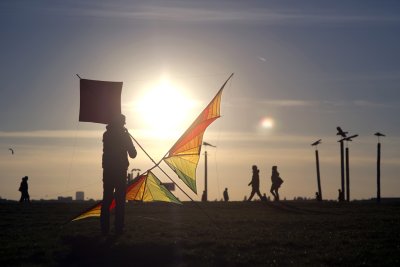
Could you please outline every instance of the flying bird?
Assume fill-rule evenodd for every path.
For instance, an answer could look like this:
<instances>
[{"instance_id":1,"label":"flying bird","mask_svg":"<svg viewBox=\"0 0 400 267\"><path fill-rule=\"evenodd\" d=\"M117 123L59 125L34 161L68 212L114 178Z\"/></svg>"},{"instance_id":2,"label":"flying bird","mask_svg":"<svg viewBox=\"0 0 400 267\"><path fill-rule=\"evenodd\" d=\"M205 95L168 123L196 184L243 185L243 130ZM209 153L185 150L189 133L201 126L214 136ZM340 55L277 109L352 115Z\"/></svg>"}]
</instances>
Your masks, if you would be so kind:
<instances>
[{"instance_id":1,"label":"flying bird","mask_svg":"<svg viewBox=\"0 0 400 267\"><path fill-rule=\"evenodd\" d=\"M341 128L342 127L337 126L339 127L336 127L336 128L338 132L336 135L339 135L343 137L344 138L345 138L348 132L344 132Z\"/></svg>"},{"instance_id":2,"label":"flying bird","mask_svg":"<svg viewBox=\"0 0 400 267\"><path fill-rule=\"evenodd\" d=\"M216 146L209 144L211 143L203 142L203 145L207 146L216 147Z\"/></svg>"},{"instance_id":3,"label":"flying bird","mask_svg":"<svg viewBox=\"0 0 400 267\"><path fill-rule=\"evenodd\" d=\"M345 138L346 141L352 141L352 139L358 137L358 134L354 135L353 135Z\"/></svg>"},{"instance_id":4,"label":"flying bird","mask_svg":"<svg viewBox=\"0 0 400 267\"><path fill-rule=\"evenodd\" d=\"M322 139L319 139L319 140L311 144L311 146L316 146L322 143L321 142Z\"/></svg>"},{"instance_id":5,"label":"flying bird","mask_svg":"<svg viewBox=\"0 0 400 267\"><path fill-rule=\"evenodd\" d=\"M385 137L385 135L379 132L377 132L373 135L380 137Z\"/></svg>"},{"instance_id":6,"label":"flying bird","mask_svg":"<svg viewBox=\"0 0 400 267\"><path fill-rule=\"evenodd\" d=\"M8 149L11 151L12 155L14 154L14 150L11 148Z\"/></svg>"}]
</instances>

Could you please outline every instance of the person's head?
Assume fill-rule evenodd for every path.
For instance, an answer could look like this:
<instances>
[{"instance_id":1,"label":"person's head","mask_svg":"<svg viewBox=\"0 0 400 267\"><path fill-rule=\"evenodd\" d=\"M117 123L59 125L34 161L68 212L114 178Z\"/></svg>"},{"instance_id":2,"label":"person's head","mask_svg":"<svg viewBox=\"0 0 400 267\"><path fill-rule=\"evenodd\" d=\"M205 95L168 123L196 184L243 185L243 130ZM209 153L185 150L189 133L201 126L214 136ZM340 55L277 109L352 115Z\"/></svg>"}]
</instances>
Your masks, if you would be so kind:
<instances>
[{"instance_id":1,"label":"person's head","mask_svg":"<svg viewBox=\"0 0 400 267\"><path fill-rule=\"evenodd\" d=\"M22 180L27 181L28 180L28 176L26 176L22 178Z\"/></svg>"},{"instance_id":2,"label":"person's head","mask_svg":"<svg viewBox=\"0 0 400 267\"><path fill-rule=\"evenodd\" d=\"M277 171L277 166L272 166L272 171L276 171L275 172Z\"/></svg>"},{"instance_id":3,"label":"person's head","mask_svg":"<svg viewBox=\"0 0 400 267\"><path fill-rule=\"evenodd\" d=\"M119 115L114 116L110 123L110 124L114 126L118 126L123 127L126 123L126 119L125 115L121 114L117 114Z\"/></svg>"},{"instance_id":4,"label":"person's head","mask_svg":"<svg viewBox=\"0 0 400 267\"><path fill-rule=\"evenodd\" d=\"M257 171L257 166L255 165L253 165L252 168L253 171Z\"/></svg>"}]
</instances>

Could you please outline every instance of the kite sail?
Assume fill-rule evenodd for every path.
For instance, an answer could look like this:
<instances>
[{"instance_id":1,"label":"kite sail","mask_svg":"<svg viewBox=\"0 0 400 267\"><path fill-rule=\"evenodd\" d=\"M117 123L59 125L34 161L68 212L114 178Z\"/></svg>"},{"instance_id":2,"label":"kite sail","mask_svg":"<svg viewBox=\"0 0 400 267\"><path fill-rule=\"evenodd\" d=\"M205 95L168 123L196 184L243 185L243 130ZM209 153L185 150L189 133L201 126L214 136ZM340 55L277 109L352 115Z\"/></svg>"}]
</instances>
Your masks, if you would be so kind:
<instances>
[{"instance_id":1,"label":"kite sail","mask_svg":"<svg viewBox=\"0 0 400 267\"><path fill-rule=\"evenodd\" d=\"M101 81L84 79L80 79L80 102L79 121L100 123L104 124L108 124L112 118L121 113L121 102L122 82L117 82Z\"/></svg>"},{"instance_id":2,"label":"kite sail","mask_svg":"<svg viewBox=\"0 0 400 267\"><path fill-rule=\"evenodd\" d=\"M181 204L181 203L169 190L165 188L157 177L150 171L146 172L148 173L143 174L136 178L127 186L126 193L126 200L136 201L143 202L168 202L172 203ZM72 221L74 221L90 217L100 217L102 201L101 201L79 215L75 217ZM115 199L110 206L110 211L115 208Z\"/></svg>"},{"instance_id":3,"label":"kite sail","mask_svg":"<svg viewBox=\"0 0 400 267\"><path fill-rule=\"evenodd\" d=\"M225 86L233 74L225 81L225 82L213 99L201 113L192 124L180 138L172 147L163 159L167 164L178 176L193 192L197 193L196 184L196 170L200 156L202 142L204 133L207 127L220 116L220 105L222 93Z\"/></svg>"}]
</instances>

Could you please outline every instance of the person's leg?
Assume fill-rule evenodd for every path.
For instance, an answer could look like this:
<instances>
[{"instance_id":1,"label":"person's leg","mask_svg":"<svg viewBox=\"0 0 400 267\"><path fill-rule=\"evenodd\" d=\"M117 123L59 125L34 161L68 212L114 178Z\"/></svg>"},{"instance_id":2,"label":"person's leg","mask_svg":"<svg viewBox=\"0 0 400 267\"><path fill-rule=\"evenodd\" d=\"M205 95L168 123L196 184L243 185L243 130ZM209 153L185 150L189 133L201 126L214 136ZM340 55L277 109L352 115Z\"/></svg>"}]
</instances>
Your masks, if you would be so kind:
<instances>
[{"instance_id":1,"label":"person's leg","mask_svg":"<svg viewBox=\"0 0 400 267\"><path fill-rule=\"evenodd\" d=\"M279 195L278 188L275 190L276 194L275 192L277 201L281 200L279 199Z\"/></svg>"},{"instance_id":2,"label":"person's leg","mask_svg":"<svg viewBox=\"0 0 400 267\"><path fill-rule=\"evenodd\" d=\"M255 193L255 192L256 191L252 190L251 194L248 200L248 202L249 200L250 202L253 197Z\"/></svg>"},{"instance_id":3,"label":"person's leg","mask_svg":"<svg viewBox=\"0 0 400 267\"><path fill-rule=\"evenodd\" d=\"M113 183L108 180L103 178L103 200L101 210L100 222L101 226L101 230L103 234L108 234L109 230L110 213L109 209L113 199L113 192L114 188Z\"/></svg>"},{"instance_id":4,"label":"person's leg","mask_svg":"<svg viewBox=\"0 0 400 267\"><path fill-rule=\"evenodd\" d=\"M270 191L271 195L272 194L274 198L274 200L276 200L276 196L274 191L274 187L272 184Z\"/></svg>"},{"instance_id":5,"label":"person's leg","mask_svg":"<svg viewBox=\"0 0 400 267\"><path fill-rule=\"evenodd\" d=\"M116 185L115 196L116 203L115 218L115 230L117 234L119 234L123 232L124 226L125 204L126 200L125 198L126 192L126 178L127 174L125 169L124 171L120 171L118 175L118 180Z\"/></svg>"},{"instance_id":6,"label":"person's leg","mask_svg":"<svg viewBox=\"0 0 400 267\"><path fill-rule=\"evenodd\" d=\"M263 199L259 189L256 191L256 192L260 199L261 201Z\"/></svg>"}]
</instances>

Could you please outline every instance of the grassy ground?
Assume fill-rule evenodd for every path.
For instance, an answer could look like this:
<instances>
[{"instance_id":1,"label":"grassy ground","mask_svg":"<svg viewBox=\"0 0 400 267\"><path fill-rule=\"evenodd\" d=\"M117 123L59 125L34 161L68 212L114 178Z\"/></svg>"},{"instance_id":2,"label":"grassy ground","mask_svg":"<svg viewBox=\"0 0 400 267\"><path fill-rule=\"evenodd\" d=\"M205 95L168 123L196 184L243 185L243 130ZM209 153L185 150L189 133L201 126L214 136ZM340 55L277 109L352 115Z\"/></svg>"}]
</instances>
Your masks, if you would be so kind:
<instances>
[{"instance_id":1,"label":"grassy ground","mask_svg":"<svg viewBox=\"0 0 400 267\"><path fill-rule=\"evenodd\" d=\"M100 236L98 218L91 218L67 224L62 224L75 215L92 204L80 203L65 204L36 202L29 205L20 205L16 203L0 203L0 266L174 266L336 266L400 266L400 204L385 204L377 205L372 203L298 202L267 203L261 202L233 202L187 203L176 205L158 203L142 204L129 204L126 213L126 231L123 236L117 237L111 233L109 237Z\"/></svg>"}]
</instances>

